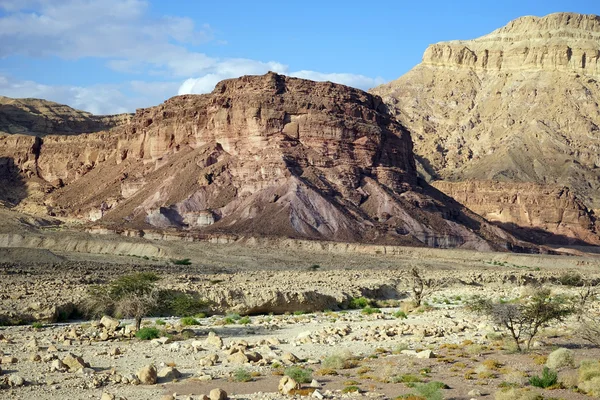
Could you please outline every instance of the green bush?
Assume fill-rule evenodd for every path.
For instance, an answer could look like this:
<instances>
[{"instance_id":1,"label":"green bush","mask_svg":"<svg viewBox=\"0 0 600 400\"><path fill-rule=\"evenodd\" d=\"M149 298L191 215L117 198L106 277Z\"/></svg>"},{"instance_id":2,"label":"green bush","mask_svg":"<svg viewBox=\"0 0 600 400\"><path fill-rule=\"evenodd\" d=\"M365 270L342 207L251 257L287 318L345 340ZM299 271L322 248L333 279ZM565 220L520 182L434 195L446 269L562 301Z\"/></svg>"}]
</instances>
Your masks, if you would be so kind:
<instances>
[{"instance_id":1,"label":"green bush","mask_svg":"<svg viewBox=\"0 0 600 400\"><path fill-rule=\"evenodd\" d=\"M180 322L182 326L189 326L200 325L200 322L194 318L192 317L185 317L181 319Z\"/></svg>"},{"instance_id":2,"label":"green bush","mask_svg":"<svg viewBox=\"0 0 600 400\"><path fill-rule=\"evenodd\" d=\"M135 335L138 339L145 340L149 340L154 339L160 337L160 332L157 328L149 327L145 327L140 329L135 333Z\"/></svg>"},{"instance_id":3,"label":"green bush","mask_svg":"<svg viewBox=\"0 0 600 400\"><path fill-rule=\"evenodd\" d=\"M355 365L355 361L353 355L348 351L340 351L325 358L322 363L322 367L326 369L335 369L333 370L342 369L346 369L351 368Z\"/></svg>"},{"instance_id":4,"label":"green bush","mask_svg":"<svg viewBox=\"0 0 600 400\"><path fill-rule=\"evenodd\" d=\"M425 398L427 400L443 400L443 395L441 391L440 382L428 382L430 383L417 384L414 389L417 396Z\"/></svg>"},{"instance_id":5,"label":"green bush","mask_svg":"<svg viewBox=\"0 0 600 400\"><path fill-rule=\"evenodd\" d=\"M370 301L364 297L360 297L358 298L352 298L349 303L348 306L349 309L362 309L370 305Z\"/></svg>"},{"instance_id":6,"label":"green bush","mask_svg":"<svg viewBox=\"0 0 600 400\"><path fill-rule=\"evenodd\" d=\"M547 388L552 386L556 384L558 379L558 375L557 372L552 370L547 367L544 367L543 371L541 376L532 376L529 381L531 385L536 387L543 388Z\"/></svg>"},{"instance_id":7,"label":"green bush","mask_svg":"<svg viewBox=\"0 0 600 400\"><path fill-rule=\"evenodd\" d=\"M584 285L584 281L582 277L579 273L573 271L569 271L562 274L558 277L558 281L561 285L568 286L579 287Z\"/></svg>"},{"instance_id":8,"label":"green bush","mask_svg":"<svg viewBox=\"0 0 600 400\"><path fill-rule=\"evenodd\" d=\"M39 329L43 328L43 324L39 322L35 322L31 324L34 329Z\"/></svg>"},{"instance_id":9,"label":"green bush","mask_svg":"<svg viewBox=\"0 0 600 400\"><path fill-rule=\"evenodd\" d=\"M379 308L375 308L368 306L364 308L361 310L362 314L368 315L381 313L381 311Z\"/></svg>"},{"instance_id":10,"label":"green bush","mask_svg":"<svg viewBox=\"0 0 600 400\"><path fill-rule=\"evenodd\" d=\"M161 313L172 316L187 317L197 315L205 311L208 303L195 294L194 295L173 290L163 290L160 294Z\"/></svg>"},{"instance_id":11,"label":"green bush","mask_svg":"<svg viewBox=\"0 0 600 400\"><path fill-rule=\"evenodd\" d=\"M293 366L285 369L284 374L299 383L310 383L312 380L312 370L303 368L301 367Z\"/></svg>"},{"instance_id":12,"label":"green bush","mask_svg":"<svg viewBox=\"0 0 600 400\"><path fill-rule=\"evenodd\" d=\"M407 315L404 311L398 310L392 315L396 318L401 319L407 319Z\"/></svg>"},{"instance_id":13,"label":"green bush","mask_svg":"<svg viewBox=\"0 0 600 400\"><path fill-rule=\"evenodd\" d=\"M360 392L360 388L358 386L354 385L349 385L351 386L346 386L342 391L342 393L358 393Z\"/></svg>"},{"instance_id":14,"label":"green bush","mask_svg":"<svg viewBox=\"0 0 600 400\"><path fill-rule=\"evenodd\" d=\"M251 320L249 316L244 316L238 320L238 323L242 325L246 325L251 323Z\"/></svg>"},{"instance_id":15,"label":"green bush","mask_svg":"<svg viewBox=\"0 0 600 400\"><path fill-rule=\"evenodd\" d=\"M252 375L246 370L242 368L240 368L235 371L233 375L233 379L237 382L248 382L253 380Z\"/></svg>"},{"instance_id":16,"label":"green bush","mask_svg":"<svg viewBox=\"0 0 600 400\"><path fill-rule=\"evenodd\" d=\"M157 325L163 326L167 324L166 323L165 321L161 319L157 319L155 322L156 326Z\"/></svg>"}]
</instances>

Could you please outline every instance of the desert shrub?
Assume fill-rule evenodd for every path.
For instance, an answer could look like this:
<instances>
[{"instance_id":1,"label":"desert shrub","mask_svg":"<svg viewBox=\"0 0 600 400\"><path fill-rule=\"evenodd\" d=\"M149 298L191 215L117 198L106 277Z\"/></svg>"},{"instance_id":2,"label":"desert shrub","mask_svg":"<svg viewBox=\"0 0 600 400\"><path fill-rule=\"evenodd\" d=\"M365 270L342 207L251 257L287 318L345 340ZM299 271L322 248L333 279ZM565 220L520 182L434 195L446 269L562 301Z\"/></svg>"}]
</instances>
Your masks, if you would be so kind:
<instances>
[{"instance_id":1,"label":"desert shrub","mask_svg":"<svg viewBox=\"0 0 600 400\"><path fill-rule=\"evenodd\" d=\"M35 322L31 324L34 329L39 329L43 328L43 324L40 322Z\"/></svg>"},{"instance_id":2,"label":"desert shrub","mask_svg":"<svg viewBox=\"0 0 600 400\"><path fill-rule=\"evenodd\" d=\"M396 318L401 319L407 319L407 315L404 311L400 310L398 310L392 315Z\"/></svg>"},{"instance_id":3,"label":"desert shrub","mask_svg":"<svg viewBox=\"0 0 600 400\"><path fill-rule=\"evenodd\" d=\"M546 366L551 369L556 370L567 367L574 367L575 365L573 354L573 351L565 348L559 348L549 354L546 362Z\"/></svg>"},{"instance_id":4,"label":"desert shrub","mask_svg":"<svg viewBox=\"0 0 600 400\"><path fill-rule=\"evenodd\" d=\"M393 377L391 381L394 383L402 383L406 384L407 387L414 387L416 383L420 383L424 382L422 378L416 375L410 374L405 374L403 375L398 375Z\"/></svg>"},{"instance_id":5,"label":"desert shrub","mask_svg":"<svg viewBox=\"0 0 600 400\"><path fill-rule=\"evenodd\" d=\"M191 265L192 263L190 259L188 258L184 258L186 259L172 259L173 264L178 265Z\"/></svg>"},{"instance_id":6,"label":"desert shrub","mask_svg":"<svg viewBox=\"0 0 600 400\"><path fill-rule=\"evenodd\" d=\"M541 376L533 376L529 379L530 385L541 388L548 388L556 384L558 380L558 375L556 371L552 370L547 367L544 367L543 371Z\"/></svg>"},{"instance_id":7,"label":"desert shrub","mask_svg":"<svg viewBox=\"0 0 600 400\"><path fill-rule=\"evenodd\" d=\"M200 314L207 309L208 303L202 299L196 294L190 294L172 290L164 290L160 292L161 315L162 314L183 317L188 317Z\"/></svg>"},{"instance_id":8,"label":"desert shrub","mask_svg":"<svg viewBox=\"0 0 600 400\"><path fill-rule=\"evenodd\" d=\"M572 286L579 287L584 285L584 281L582 277L579 273L572 271L567 271L569 272L565 272L559 276L557 280L561 285L568 286Z\"/></svg>"},{"instance_id":9,"label":"desert shrub","mask_svg":"<svg viewBox=\"0 0 600 400\"><path fill-rule=\"evenodd\" d=\"M165 321L161 319L157 319L155 322L156 326L157 325L163 326L167 324L166 323Z\"/></svg>"},{"instance_id":10,"label":"desert shrub","mask_svg":"<svg viewBox=\"0 0 600 400\"><path fill-rule=\"evenodd\" d=\"M585 360L581 362L579 369L579 382L584 382L592 379L596 377L600 377L600 361Z\"/></svg>"},{"instance_id":11,"label":"desert shrub","mask_svg":"<svg viewBox=\"0 0 600 400\"><path fill-rule=\"evenodd\" d=\"M149 340L154 339L160 337L160 332L157 328L149 327L145 327L140 329L135 333L135 335L138 339L145 340Z\"/></svg>"},{"instance_id":12,"label":"desert shrub","mask_svg":"<svg viewBox=\"0 0 600 400\"><path fill-rule=\"evenodd\" d=\"M522 388L511 388L507 389L504 389L500 391L496 392L494 396L495 400L544 400L543 396L538 392Z\"/></svg>"},{"instance_id":13,"label":"desert shrub","mask_svg":"<svg viewBox=\"0 0 600 400\"><path fill-rule=\"evenodd\" d=\"M489 299L477 298L473 299L469 304L469 309L486 314L492 318L494 322L501 326L509 332L515 344L518 351L522 351L521 340L525 340L527 350L529 349L534 338L539 332L541 328L553 321L561 321L574 311L573 307L560 296L551 296L549 289L536 289L530 298L518 303L511 303L493 302Z\"/></svg>"},{"instance_id":14,"label":"desert shrub","mask_svg":"<svg viewBox=\"0 0 600 400\"><path fill-rule=\"evenodd\" d=\"M579 333L582 338L592 344L600 347L600 323L596 321L589 318L587 318L582 321L579 329Z\"/></svg>"},{"instance_id":15,"label":"desert shrub","mask_svg":"<svg viewBox=\"0 0 600 400\"><path fill-rule=\"evenodd\" d=\"M312 265L308 268L310 271L316 271L321 268L321 266L317 264L314 264Z\"/></svg>"},{"instance_id":16,"label":"desert shrub","mask_svg":"<svg viewBox=\"0 0 600 400\"><path fill-rule=\"evenodd\" d=\"M578 388L583 391L587 394L595 397L600 398L600 377L595 377L590 380L583 382L578 385Z\"/></svg>"},{"instance_id":17,"label":"desert shrub","mask_svg":"<svg viewBox=\"0 0 600 400\"><path fill-rule=\"evenodd\" d=\"M496 370L500 369L501 366L502 368L502 364L498 361L494 359L487 359L482 362L483 367L484 366L490 370Z\"/></svg>"},{"instance_id":18,"label":"desert shrub","mask_svg":"<svg viewBox=\"0 0 600 400\"><path fill-rule=\"evenodd\" d=\"M443 400L443 395L441 391L442 387L440 387L440 382L430 382L416 385L414 389L416 395L423 398L427 400Z\"/></svg>"},{"instance_id":19,"label":"desert shrub","mask_svg":"<svg viewBox=\"0 0 600 400\"><path fill-rule=\"evenodd\" d=\"M312 380L312 370L296 366L292 366L285 369L284 374L299 383L310 383Z\"/></svg>"},{"instance_id":20,"label":"desert shrub","mask_svg":"<svg viewBox=\"0 0 600 400\"><path fill-rule=\"evenodd\" d=\"M335 369L331 368L321 368L315 372L316 375L321 376L333 376L338 375L338 373Z\"/></svg>"},{"instance_id":21,"label":"desert shrub","mask_svg":"<svg viewBox=\"0 0 600 400\"><path fill-rule=\"evenodd\" d=\"M340 351L325 358L322 363L322 367L328 369L335 369L333 370L342 369L346 369L354 367L356 363L352 354L348 351Z\"/></svg>"},{"instance_id":22,"label":"desert shrub","mask_svg":"<svg viewBox=\"0 0 600 400\"><path fill-rule=\"evenodd\" d=\"M361 312L363 314L368 315L381 313L381 311L379 308L375 308L368 306L364 308L363 308Z\"/></svg>"},{"instance_id":23,"label":"desert shrub","mask_svg":"<svg viewBox=\"0 0 600 400\"><path fill-rule=\"evenodd\" d=\"M251 320L249 316L244 316L238 320L238 323L242 325L247 325L251 323Z\"/></svg>"},{"instance_id":24,"label":"desert shrub","mask_svg":"<svg viewBox=\"0 0 600 400\"><path fill-rule=\"evenodd\" d=\"M233 379L237 382L249 382L253 380L253 378L251 374L246 370L242 368L238 368L240 369L235 370L233 374Z\"/></svg>"},{"instance_id":25,"label":"desert shrub","mask_svg":"<svg viewBox=\"0 0 600 400\"><path fill-rule=\"evenodd\" d=\"M342 389L342 393L346 394L347 393L358 393L360 392L360 388L358 386L354 385L349 385L351 386L347 386Z\"/></svg>"},{"instance_id":26,"label":"desert shrub","mask_svg":"<svg viewBox=\"0 0 600 400\"><path fill-rule=\"evenodd\" d=\"M200 325L200 322L196 319L192 317L185 317L181 319L180 322L182 326L189 326Z\"/></svg>"},{"instance_id":27,"label":"desert shrub","mask_svg":"<svg viewBox=\"0 0 600 400\"><path fill-rule=\"evenodd\" d=\"M88 296L84 302L84 307L89 315L94 316L98 316L105 314L121 317L130 317L135 319L135 324L138 331L141 325L142 318L157 309L159 302L159 293L156 287L156 282L160 279L156 274L144 272L125 275L118 278L106 285L91 286L88 290Z\"/></svg>"},{"instance_id":28,"label":"desert shrub","mask_svg":"<svg viewBox=\"0 0 600 400\"><path fill-rule=\"evenodd\" d=\"M349 309L362 309L370 305L370 301L364 297L360 297L358 298L352 298L349 303L348 306Z\"/></svg>"}]
</instances>

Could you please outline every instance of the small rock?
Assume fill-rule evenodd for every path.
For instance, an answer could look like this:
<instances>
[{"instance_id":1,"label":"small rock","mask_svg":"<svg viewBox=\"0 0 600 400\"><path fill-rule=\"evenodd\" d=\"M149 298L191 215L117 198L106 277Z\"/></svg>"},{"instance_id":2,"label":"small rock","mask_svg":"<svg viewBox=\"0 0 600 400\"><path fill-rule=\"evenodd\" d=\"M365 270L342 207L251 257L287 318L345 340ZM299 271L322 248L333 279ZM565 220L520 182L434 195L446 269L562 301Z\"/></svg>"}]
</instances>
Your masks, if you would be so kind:
<instances>
[{"instance_id":1,"label":"small rock","mask_svg":"<svg viewBox=\"0 0 600 400\"><path fill-rule=\"evenodd\" d=\"M205 345L214 347L219 348L223 347L223 340L213 332L210 332L208 336L205 340Z\"/></svg>"},{"instance_id":2,"label":"small rock","mask_svg":"<svg viewBox=\"0 0 600 400\"><path fill-rule=\"evenodd\" d=\"M144 384L151 385L156 384L157 380L157 371L155 366L153 365L147 365L139 370L137 373L137 376L141 383Z\"/></svg>"},{"instance_id":3,"label":"small rock","mask_svg":"<svg viewBox=\"0 0 600 400\"><path fill-rule=\"evenodd\" d=\"M31 355L29 359L32 362L40 362L41 360L41 356L38 354L35 353Z\"/></svg>"},{"instance_id":4,"label":"small rock","mask_svg":"<svg viewBox=\"0 0 600 400\"><path fill-rule=\"evenodd\" d=\"M212 400L224 400L228 399L228 394L223 390L219 388L215 388L210 391L209 395L209 399Z\"/></svg>"},{"instance_id":5,"label":"small rock","mask_svg":"<svg viewBox=\"0 0 600 400\"><path fill-rule=\"evenodd\" d=\"M115 331L119 326L121 321L106 315L101 318L100 323L109 331Z\"/></svg>"},{"instance_id":6,"label":"small rock","mask_svg":"<svg viewBox=\"0 0 600 400\"><path fill-rule=\"evenodd\" d=\"M284 362L293 364L298 362L300 361L299 358L290 352L284 352L281 357L282 361Z\"/></svg>"},{"instance_id":7,"label":"small rock","mask_svg":"<svg viewBox=\"0 0 600 400\"><path fill-rule=\"evenodd\" d=\"M316 390L312 393L312 397L316 398L320 400L324 399L323 393L322 395L318 390Z\"/></svg>"},{"instance_id":8,"label":"small rock","mask_svg":"<svg viewBox=\"0 0 600 400\"><path fill-rule=\"evenodd\" d=\"M24 385L25 383L25 381L21 376L13 374L8 377L8 385L12 387L19 387Z\"/></svg>"},{"instance_id":9,"label":"small rock","mask_svg":"<svg viewBox=\"0 0 600 400\"><path fill-rule=\"evenodd\" d=\"M321 385L317 380L313 379L310 384L310 387L313 388L320 388L321 386Z\"/></svg>"},{"instance_id":10,"label":"small rock","mask_svg":"<svg viewBox=\"0 0 600 400\"><path fill-rule=\"evenodd\" d=\"M172 395L164 395L159 399L162 400L175 400L175 397Z\"/></svg>"},{"instance_id":11,"label":"small rock","mask_svg":"<svg viewBox=\"0 0 600 400\"><path fill-rule=\"evenodd\" d=\"M3 364L16 364L18 361L18 359L14 357L9 356L5 356L0 359L0 363Z\"/></svg>"},{"instance_id":12,"label":"small rock","mask_svg":"<svg viewBox=\"0 0 600 400\"><path fill-rule=\"evenodd\" d=\"M299 389L300 385L293 379L292 378L287 376L283 376L280 381L278 387L278 391L283 394L288 395L292 390Z\"/></svg>"},{"instance_id":13,"label":"small rock","mask_svg":"<svg viewBox=\"0 0 600 400\"><path fill-rule=\"evenodd\" d=\"M417 358L424 359L436 358L436 356L433 352L432 350L423 350L425 351L418 352L416 355Z\"/></svg>"},{"instance_id":14,"label":"small rock","mask_svg":"<svg viewBox=\"0 0 600 400\"><path fill-rule=\"evenodd\" d=\"M167 380L172 380L177 379L181 377L181 374L176 368L172 367L167 367L163 368L158 372L157 377L164 381Z\"/></svg>"},{"instance_id":15,"label":"small rock","mask_svg":"<svg viewBox=\"0 0 600 400\"><path fill-rule=\"evenodd\" d=\"M115 400L115 396L106 392L105 391L102 395L100 400Z\"/></svg>"},{"instance_id":16,"label":"small rock","mask_svg":"<svg viewBox=\"0 0 600 400\"><path fill-rule=\"evenodd\" d=\"M66 371L68 367L60 360L58 359L54 359L56 360L53 360L51 365L50 368L50 372L64 372Z\"/></svg>"},{"instance_id":17,"label":"small rock","mask_svg":"<svg viewBox=\"0 0 600 400\"><path fill-rule=\"evenodd\" d=\"M119 348L115 348L111 350L109 354L112 356L122 355L120 354L122 354L120 349Z\"/></svg>"},{"instance_id":18,"label":"small rock","mask_svg":"<svg viewBox=\"0 0 600 400\"><path fill-rule=\"evenodd\" d=\"M84 361L81 357L74 355L70 353L62 359L62 363L66 365L68 368L70 372L74 372L80 369L86 368L90 365Z\"/></svg>"},{"instance_id":19,"label":"small rock","mask_svg":"<svg viewBox=\"0 0 600 400\"><path fill-rule=\"evenodd\" d=\"M249 362L249 360L247 356L242 352L237 352L227 357L227 360L233 364L244 364Z\"/></svg>"},{"instance_id":20,"label":"small rock","mask_svg":"<svg viewBox=\"0 0 600 400\"><path fill-rule=\"evenodd\" d=\"M476 397L481 397L482 395L481 391L477 389L471 389L473 390L469 391L467 395L469 396Z\"/></svg>"}]
</instances>

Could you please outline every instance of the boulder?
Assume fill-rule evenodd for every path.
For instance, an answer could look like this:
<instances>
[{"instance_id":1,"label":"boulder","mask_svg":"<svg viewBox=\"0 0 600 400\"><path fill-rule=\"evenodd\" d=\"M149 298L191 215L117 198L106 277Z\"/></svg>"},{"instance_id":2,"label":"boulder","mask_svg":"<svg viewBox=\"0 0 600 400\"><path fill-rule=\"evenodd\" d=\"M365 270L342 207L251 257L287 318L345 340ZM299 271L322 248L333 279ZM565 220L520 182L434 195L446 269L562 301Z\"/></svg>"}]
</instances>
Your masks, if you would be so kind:
<instances>
[{"instance_id":1,"label":"boulder","mask_svg":"<svg viewBox=\"0 0 600 400\"><path fill-rule=\"evenodd\" d=\"M62 363L67 367L70 372L74 372L79 370L85 368L89 367L89 364L85 362L82 358L71 353L69 353L62 359Z\"/></svg>"},{"instance_id":2,"label":"boulder","mask_svg":"<svg viewBox=\"0 0 600 400\"><path fill-rule=\"evenodd\" d=\"M172 367L166 367L162 369L157 373L157 377L162 381L171 381L175 379L179 379L181 376L181 374L176 368Z\"/></svg>"},{"instance_id":3,"label":"boulder","mask_svg":"<svg viewBox=\"0 0 600 400\"><path fill-rule=\"evenodd\" d=\"M209 395L209 399L212 400L224 400L228 399L228 395L224 390L219 388L215 388L210 391Z\"/></svg>"},{"instance_id":4,"label":"boulder","mask_svg":"<svg viewBox=\"0 0 600 400\"><path fill-rule=\"evenodd\" d=\"M142 384L151 385L156 384L157 380L157 371L155 366L153 365L147 365L140 369L137 373L137 377Z\"/></svg>"},{"instance_id":5,"label":"boulder","mask_svg":"<svg viewBox=\"0 0 600 400\"><path fill-rule=\"evenodd\" d=\"M293 390L300 389L300 384L297 382L292 378L288 376L283 376L280 380L278 387L278 391L283 394L287 395L291 393Z\"/></svg>"},{"instance_id":6,"label":"boulder","mask_svg":"<svg viewBox=\"0 0 600 400\"><path fill-rule=\"evenodd\" d=\"M120 324L119 320L106 315L101 318L100 323L109 331L114 331L118 328Z\"/></svg>"}]
</instances>

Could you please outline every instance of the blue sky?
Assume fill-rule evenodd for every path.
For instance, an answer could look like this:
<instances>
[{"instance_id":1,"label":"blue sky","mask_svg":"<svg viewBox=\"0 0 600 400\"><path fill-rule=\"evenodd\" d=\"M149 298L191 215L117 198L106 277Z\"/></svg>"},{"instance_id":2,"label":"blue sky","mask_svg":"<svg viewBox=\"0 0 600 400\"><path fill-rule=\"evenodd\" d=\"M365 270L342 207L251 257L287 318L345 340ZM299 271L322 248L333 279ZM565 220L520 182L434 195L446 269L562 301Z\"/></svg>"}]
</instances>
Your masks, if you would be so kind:
<instances>
[{"instance_id":1,"label":"blue sky","mask_svg":"<svg viewBox=\"0 0 600 400\"><path fill-rule=\"evenodd\" d=\"M96 113L133 112L136 108L155 105L176 94L209 92L219 80L246 74L261 74L270 70L316 80L330 80L365 89L395 79L420 62L422 54L429 44L447 40L476 38L501 27L511 20L524 15L540 16L559 11L600 14L600 4L597 0L545 1L457 1L322 1L305 0L301 2L286 1L120 0L0 0L0 95L12 97L41 97Z\"/></svg>"}]
</instances>

